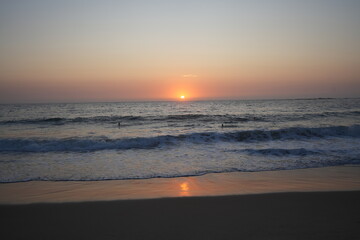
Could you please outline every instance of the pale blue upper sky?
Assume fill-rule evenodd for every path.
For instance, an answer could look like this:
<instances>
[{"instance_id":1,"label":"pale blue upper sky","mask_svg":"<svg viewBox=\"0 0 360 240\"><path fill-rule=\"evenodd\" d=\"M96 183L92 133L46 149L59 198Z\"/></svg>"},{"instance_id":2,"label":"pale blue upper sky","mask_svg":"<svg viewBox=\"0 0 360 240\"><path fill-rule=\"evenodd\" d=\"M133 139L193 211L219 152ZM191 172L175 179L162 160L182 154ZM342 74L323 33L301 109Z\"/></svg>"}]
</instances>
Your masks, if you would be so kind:
<instances>
[{"instance_id":1,"label":"pale blue upper sky","mask_svg":"<svg viewBox=\"0 0 360 240\"><path fill-rule=\"evenodd\" d=\"M166 92L165 86L170 89L177 86L192 94L194 98L294 97L322 95L341 96L358 96L360 91L360 0L270 0L264 1L206 0L156 0L102 1L2 0L0 4L0 90L0 101L62 100L61 97L77 100L160 99L171 98L172 91ZM113 85L108 89L94 91L103 83ZM54 93L50 96L40 94L47 89ZM185 75L197 76L192 79L181 79ZM86 83L89 89L76 87ZM151 82L151 88L146 84ZM26 85L27 90L21 88Z\"/></svg>"}]
</instances>

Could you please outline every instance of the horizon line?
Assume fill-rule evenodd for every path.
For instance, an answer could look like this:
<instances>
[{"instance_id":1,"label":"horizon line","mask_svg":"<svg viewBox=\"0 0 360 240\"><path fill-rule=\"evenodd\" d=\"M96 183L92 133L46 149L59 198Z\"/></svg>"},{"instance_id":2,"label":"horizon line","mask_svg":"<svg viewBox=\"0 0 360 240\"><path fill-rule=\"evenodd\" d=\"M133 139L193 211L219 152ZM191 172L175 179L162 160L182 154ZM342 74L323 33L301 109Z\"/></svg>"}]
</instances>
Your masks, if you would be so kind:
<instances>
[{"instance_id":1,"label":"horizon line","mask_svg":"<svg viewBox=\"0 0 360 240\"><path fill-rule=\"evenodd\" d=\"M177 99L156 99L152 100L148 99L147 100L143 99L131 99L125 100L127 99L119 100L103 100L95 101L97 100L71 101L42 101L16 102L0 103L0 105L10 105L43 104L81 104L104 103L128 103L161 102L194 102L217 101L269 101L274 100L272 101L281 100L320 100L343 99L359 99L360 97L298 97L290 98L292 97L282 98L220 98L198 99L197 98L181 100Z\"/></svg>"}]
</instances>

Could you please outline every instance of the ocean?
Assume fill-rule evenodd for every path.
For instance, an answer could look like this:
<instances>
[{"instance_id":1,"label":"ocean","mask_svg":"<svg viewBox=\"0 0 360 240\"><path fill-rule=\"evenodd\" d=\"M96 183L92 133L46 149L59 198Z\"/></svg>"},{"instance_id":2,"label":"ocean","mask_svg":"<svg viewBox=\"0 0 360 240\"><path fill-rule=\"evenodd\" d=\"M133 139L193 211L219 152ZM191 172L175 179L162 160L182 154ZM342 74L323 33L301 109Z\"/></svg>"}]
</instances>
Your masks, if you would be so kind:
<instances>
[{"instance_id":1,"label":"ocean","mask_svg":"<svg viewBox=\"0 0 360 240\"><path fill-rule=\"evenodd\" d=\"M165 177L197 176L209 173L232 172L250 172L310 168L355 164L360 164L360 98L354 99L312 99L266 100L188 101L150 102L86 103L42 104L16 104L0 105L0 182L39 181L91 181L117 179L141 179Z\"/></svg>"}]
</instances>

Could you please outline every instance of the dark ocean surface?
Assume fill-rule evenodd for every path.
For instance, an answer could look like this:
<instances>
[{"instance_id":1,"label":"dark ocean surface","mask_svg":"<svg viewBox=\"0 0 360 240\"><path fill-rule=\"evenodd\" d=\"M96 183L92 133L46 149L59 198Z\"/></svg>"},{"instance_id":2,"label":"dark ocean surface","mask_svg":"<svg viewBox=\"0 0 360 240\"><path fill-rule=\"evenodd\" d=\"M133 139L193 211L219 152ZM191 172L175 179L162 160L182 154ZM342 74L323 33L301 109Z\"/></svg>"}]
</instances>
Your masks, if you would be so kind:
<instances>
[{"instance_id":1,"label":"dark ocean surface","mask_svg":"<svg viewBox=\"0 0 360 240\"><path fill-rule=\"evenodd\" d=\"M0 182L11 182L37 180L99 180L189 176L217 172L244 171L260 171L332 166L360 163L360 99L299 99L297 100L260 100L177 102L142 102L96 103L0 105Z\"/></svg>"}]
</instances>

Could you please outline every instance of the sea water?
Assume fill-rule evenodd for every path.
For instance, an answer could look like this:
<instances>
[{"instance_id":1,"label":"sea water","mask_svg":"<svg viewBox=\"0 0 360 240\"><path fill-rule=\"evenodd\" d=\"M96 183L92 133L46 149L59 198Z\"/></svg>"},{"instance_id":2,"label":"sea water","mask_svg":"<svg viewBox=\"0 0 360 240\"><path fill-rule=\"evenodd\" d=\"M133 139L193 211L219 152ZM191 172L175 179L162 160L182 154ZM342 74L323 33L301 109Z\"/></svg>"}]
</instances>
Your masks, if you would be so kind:
<instances>
[{"instance_id":1,"label":"sea water","mask_svg":"<svg viewBox=\"0 0 360 240\"><path fill-rule=\"evenodd\" d=\"M263 171L322 167L360 163L360 99L294 99L287 100L195 101L94 103L32 104L0 105L0 182L11 182L37 180L82 180L133 179L202 175L208 173L243 171Z\"/></svg>"}]
</instances>

